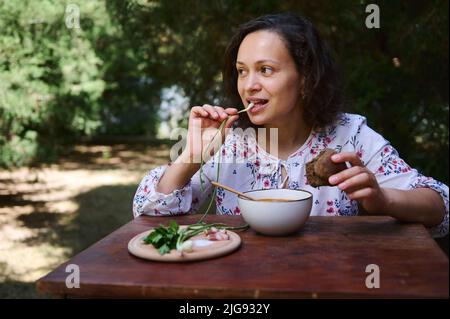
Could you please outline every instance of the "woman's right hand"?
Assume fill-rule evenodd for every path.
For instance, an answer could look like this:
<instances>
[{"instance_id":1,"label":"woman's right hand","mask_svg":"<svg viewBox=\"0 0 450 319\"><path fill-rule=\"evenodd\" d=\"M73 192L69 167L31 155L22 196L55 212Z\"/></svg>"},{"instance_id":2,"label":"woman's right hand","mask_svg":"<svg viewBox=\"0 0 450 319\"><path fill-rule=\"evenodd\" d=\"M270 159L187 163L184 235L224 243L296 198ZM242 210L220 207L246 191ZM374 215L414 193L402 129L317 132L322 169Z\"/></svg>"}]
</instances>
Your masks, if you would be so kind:
<instances>
[{"instance_id":1,"label":"woman's right hand","mask_svg":"<svg viewBox=\"0 0 450 319\"><path fill-rule=\"evenodd\" d=\"M225 109L219 106L213 106L206 104L205 105L192 107L189 118L187 142L185 154L190 163L196 163L200 164L202 158L204 162L209 160L218 150L223 143L228 130L234 121L238 119L238 110L235 108L227 108ZM225 125L221 133L219 135L217 132L223 121L226 121Z\"/></svg>"}]
</instances>

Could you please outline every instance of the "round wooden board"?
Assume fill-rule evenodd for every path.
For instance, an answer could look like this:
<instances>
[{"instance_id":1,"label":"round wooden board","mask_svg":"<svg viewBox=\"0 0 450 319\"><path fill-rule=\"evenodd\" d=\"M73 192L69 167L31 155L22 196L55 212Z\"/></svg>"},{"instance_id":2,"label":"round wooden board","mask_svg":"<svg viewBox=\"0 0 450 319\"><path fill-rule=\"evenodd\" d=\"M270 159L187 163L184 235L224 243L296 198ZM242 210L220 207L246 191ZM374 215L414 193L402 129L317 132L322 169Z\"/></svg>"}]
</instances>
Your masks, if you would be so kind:
<instances>
[{"instance_id":1,"label":"round wooden board","mask_svg":"<svg viewBox=\"0 0 450 319\"><path fill-rule=\"evenodd\" d=\"M130 253L137 257L149 260L167 262L181 262L202 260L214 258L228 254L236 250L241 245L241 239L239 235L234 232L226 230L230 237L230 240L214 241L209 241L202 235L198 235L191 238L193 241L193 250L190 252L186 252L181 255L179 252L173 249L171 252L164 255L161 255L158 250L151 245L147 245L143 243L143 239L152 231L148 229L148 231L138 234L129 241L128 245L128 249Z\"/></svg>"}]
</instances>

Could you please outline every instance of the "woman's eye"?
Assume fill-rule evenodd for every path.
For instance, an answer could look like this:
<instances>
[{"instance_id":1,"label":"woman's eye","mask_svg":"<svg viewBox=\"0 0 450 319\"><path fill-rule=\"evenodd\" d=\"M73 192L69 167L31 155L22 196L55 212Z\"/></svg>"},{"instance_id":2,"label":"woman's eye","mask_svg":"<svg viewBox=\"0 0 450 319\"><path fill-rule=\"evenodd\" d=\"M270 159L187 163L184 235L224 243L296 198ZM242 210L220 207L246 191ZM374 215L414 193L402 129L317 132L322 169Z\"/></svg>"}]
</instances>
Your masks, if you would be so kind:
<instances>
[{"instance_id":1,"label":"woman's eye","mask_svg":"<svg viewBox=\"0 0 450 319\"><path fill-rule=\"evenodd\" d=\"M237 72L239 76L245 76L246 72L244 69L240 68L236 70L238 71Z\"/></svg>"},{"instance_id":2,"label":"woman's eye","mask_svg":"<svg viewBox=\"0 0 450 319\"><path fill-rule=\"evenodd\" d=\"M261 69L261 71L263 74L270 75L273 73L273 69L272 68L267 66L263 66Z\"/></svg>"}]
</instances>

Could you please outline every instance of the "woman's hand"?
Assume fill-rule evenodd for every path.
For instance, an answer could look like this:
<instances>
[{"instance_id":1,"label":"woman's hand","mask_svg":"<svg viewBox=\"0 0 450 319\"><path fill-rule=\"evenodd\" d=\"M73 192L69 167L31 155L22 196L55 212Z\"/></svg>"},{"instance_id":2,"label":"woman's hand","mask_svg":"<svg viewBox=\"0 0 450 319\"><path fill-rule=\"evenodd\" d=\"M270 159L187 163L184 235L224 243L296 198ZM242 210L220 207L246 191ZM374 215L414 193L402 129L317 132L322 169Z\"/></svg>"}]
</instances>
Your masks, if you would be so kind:
<instances>
[{"instance_id":1,"label":"woman's hand","mask_svg":"<svg viewBox=\"0 0 450 319\"><path fill-rule=\"evenodd\" d=\"M191 109L189 121L186 152L190 163L200 163L202 157L205 162L216 153L224 141L226 133L225 129L229 129L234 121L238 119L237 110L236 108L229 108L225 109L221 107L206 104L202 106L195 106ZM226 121L224 129L220 134L216 134L223 121Z\"/></svg>"},{"instance_id":2,"label":"woman's hand","mask_svg":"<svg viewBox=\"0 0 450 319\"><path fill-rule=\"evenodd\" d=\"M343 163L348 162L353 166L332 176L329 179L330 184L336 185L347 194L350 199L355 200L370 214L383 214L388 206L386 193L379 185L374 174L368 169L364 165L356 153L343 152L332 156L332 161L336 163Z\"/></svg>"}]
</instances>

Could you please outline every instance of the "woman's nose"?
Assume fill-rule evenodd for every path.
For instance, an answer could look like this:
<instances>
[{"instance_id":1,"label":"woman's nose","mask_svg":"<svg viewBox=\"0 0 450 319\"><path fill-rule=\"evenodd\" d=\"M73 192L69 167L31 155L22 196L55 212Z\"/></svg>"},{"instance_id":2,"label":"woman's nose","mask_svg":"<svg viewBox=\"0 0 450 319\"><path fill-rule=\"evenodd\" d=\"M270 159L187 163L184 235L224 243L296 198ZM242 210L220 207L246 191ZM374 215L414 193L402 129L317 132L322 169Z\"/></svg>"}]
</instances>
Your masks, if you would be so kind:
<instances>
[{"instance_id":1,"label":"woman's nose","mask_svg":"<svg viewBox=\"0 0 450 319\"><path fill-rule=\"evenodd\" d=\"M245 89L250 92L257 91L261 90L262 87L258 77L256 74L249 74L249 75L246 82Z\"/></svg>"}]
</instances>

